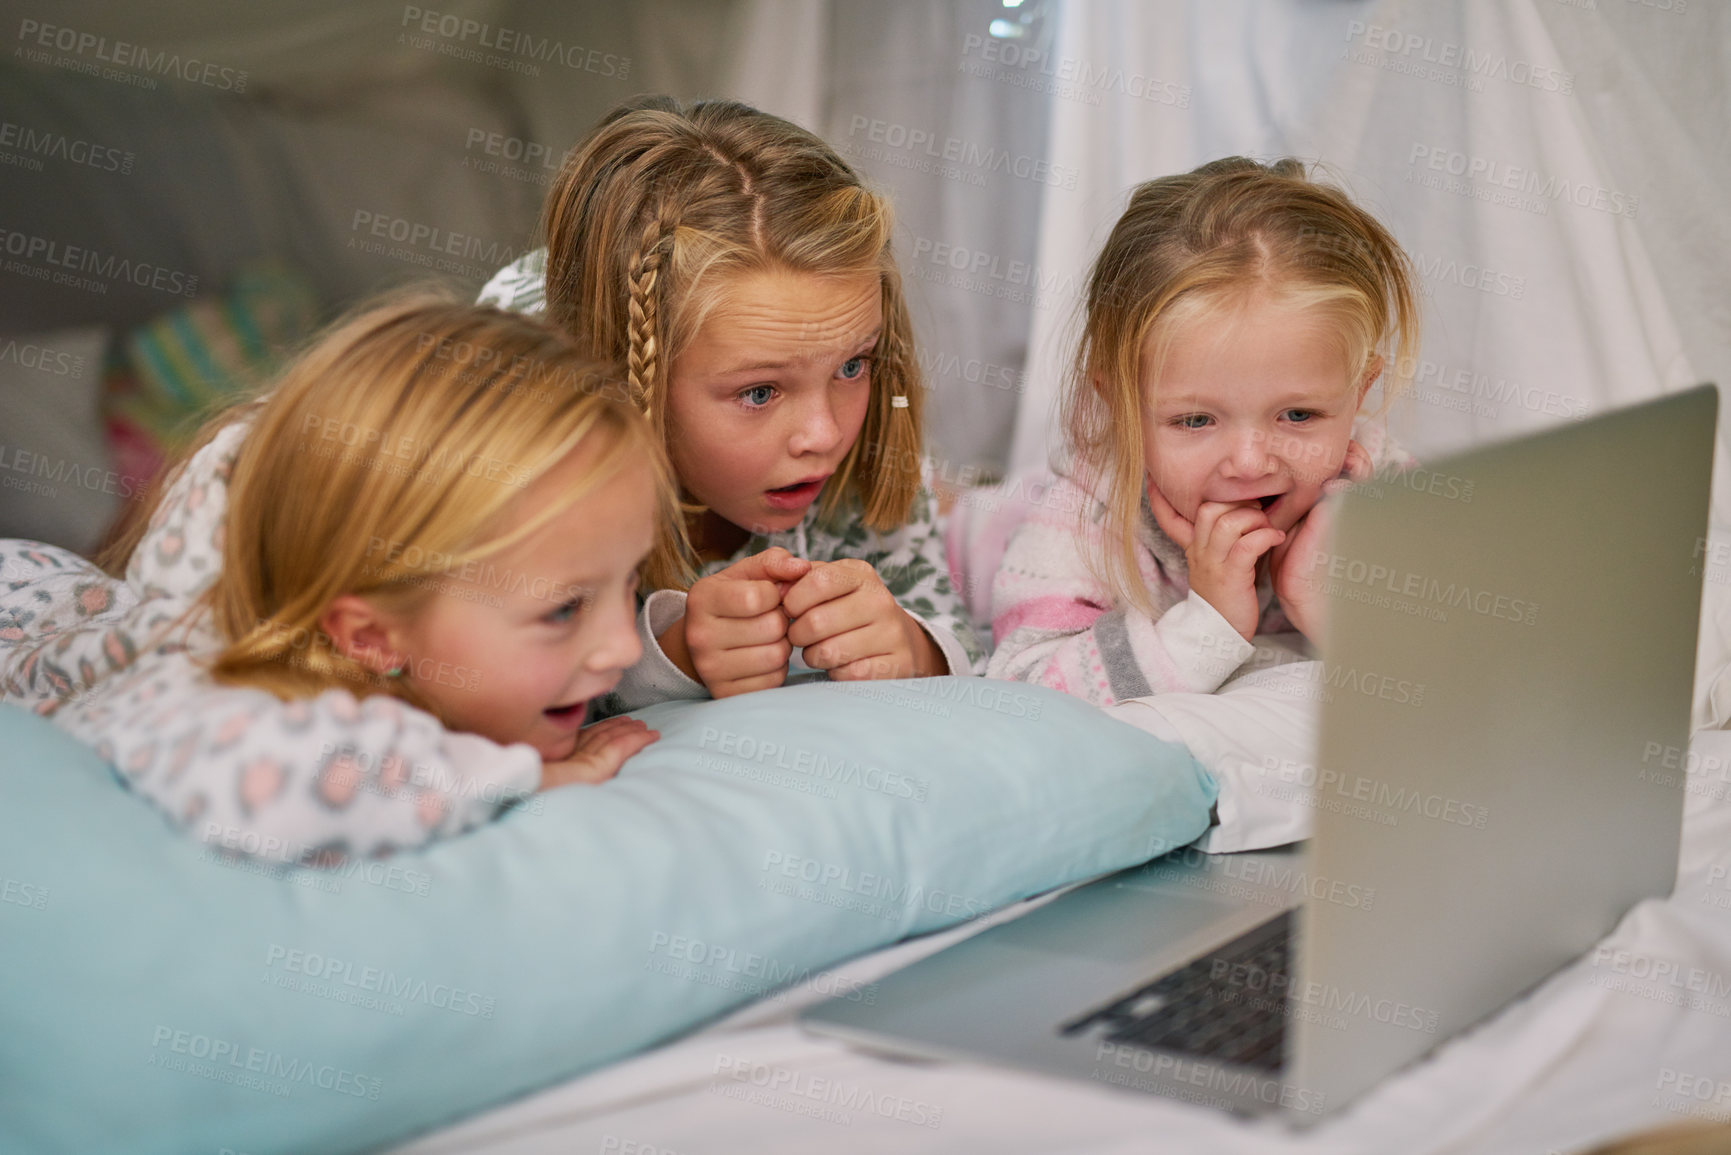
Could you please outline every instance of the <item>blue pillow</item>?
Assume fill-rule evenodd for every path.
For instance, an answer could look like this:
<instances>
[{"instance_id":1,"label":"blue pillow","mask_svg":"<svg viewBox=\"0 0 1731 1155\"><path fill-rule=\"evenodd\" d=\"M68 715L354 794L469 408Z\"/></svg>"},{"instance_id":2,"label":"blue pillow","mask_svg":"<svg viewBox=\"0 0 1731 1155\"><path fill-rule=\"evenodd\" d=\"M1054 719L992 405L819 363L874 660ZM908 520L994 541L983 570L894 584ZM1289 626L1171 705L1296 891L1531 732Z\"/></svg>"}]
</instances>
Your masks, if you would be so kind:
<instances>
[{"instance_id":1,"label":"blue pillow","mask_svg":"<svg viewBox=\"0 0 1731 1155\"><path fill-rule=\"evenodd\" d=\"M188 840L125 789L92 752L16 706L0 709L0 1151L358 1151L397 1140L627 1055L841 959L1184 844L1204 832L1216 786L1189 754L1058 693L1018 684L946 677L914 682L801 685L714 702L664 704L639 713L663 735L612 783L539 794L490 825L422 851L334 870L279 872Z\"/></svg>"}]
</instances>

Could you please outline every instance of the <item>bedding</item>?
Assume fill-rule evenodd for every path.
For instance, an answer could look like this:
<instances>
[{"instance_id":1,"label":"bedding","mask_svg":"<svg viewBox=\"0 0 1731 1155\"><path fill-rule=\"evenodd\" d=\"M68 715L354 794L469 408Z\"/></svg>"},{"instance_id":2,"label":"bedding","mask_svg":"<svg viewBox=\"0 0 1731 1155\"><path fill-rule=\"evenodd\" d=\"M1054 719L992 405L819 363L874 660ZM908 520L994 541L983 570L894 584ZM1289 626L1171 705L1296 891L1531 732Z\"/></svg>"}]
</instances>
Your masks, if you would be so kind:
<instances>
[{"instance_id":1,"label":"bedding","mask_svg":"<svg viewBox=\"0 0 1731 1155\"><path fill-rule=\"evenodd\" d=\"M1287 647L1286 662L1243 671L1213 693L1171 693L1129 700L1104 709L1105 714L1164 740L1185 746L1215 780L1220 790L1216 805L1217 823L1194 845L1210 854L1265 849L1301 840L1311 835L1316 773L1314 767L1319 703L1331 692L1320 660L1301 660L1302 637L1292 633L1258 638L1258 659L1264 659Z\"/></svg>"},{"instance_id":2,"label":"bedding","mask_svg":"<svg viewBox=\"0 0 1731 1155\"><path fill-rule=\"evenodd\" d=\"M842 963L815 981L754 1004L676 1042L392 1150L392 1155L557 1155L575 1151L673 1155L941 1152L1222 1155L1562 1155L1659 1125L1724 1122L1731 1103L1731 921L1731 733L1708 730L1669 757L1688 792L1679 878L1673 896L1636 905L1607 940L1490 1019L1445 1044L1432 1057L1398 1073L1343 1113L1301 1133L1268 1121L1244 1121L1202 1106L968 1062L915 1062L802 1033L794 1020L799 1009L838 990L869 996L883 974L1004 918L1019 917L1042 900Z\"/></svg>"},{"instance_id":3,"label":"bedding","mask_svg":"<svg viewBox=\"0 0 1731 1155\"><path fill-rule=\"evenodd\" d=\"M1026 282L972 279L952 291L988 318L1013 317L994 360L1018 366L1027 337L1001 297L1020 293L1041 302L1028 372L1005 370L1002 390L1022 403L1013 468L1045 462L1041 433L1076 278L1129 181L1231 152L1323 155L1388 211L1422 265L1432 316L1425 393L1403 432L1426 454L1539 421L1558 381L1572 407L1633 400L1725 373L1726 226L1722 148L1724 14L1714 5L1673 0L1538 0L1444 6L1360 3L1025 5L1024 14L1048 17L1042 60L990 61L907 15L837 9L885 41L865 55L857 36L834 41L868 79L831 100L832 139L860 144L849 117L889 118L983 150L1004 140L977 112L1044 85L1055 97L1020 120L1041 133L1025 150L1073 179L1052 191L1037 245L1011 229L977 234L993 258L1025 258ZM831 992L869 994L876 976L1000 915L824 968L696 1033L412 1142L402 1155L442 1152L1025 1151L1479 1153L1572 1151L1634 1128L1723 1117L1728 1107L1731 871L1731 739L1705 732L1673 759L1690 792L1680 882L1672 900L1643 904L1596 953L1317 1132L1300 1137L1184 1105L978 1066L897 1062L803 1036L791 1022L796 1006ZM557 144L583 129L615 95L681 85L716 55L714 37L689 37L682 73L637 52L629 80L522 78L531 122L444 98L432 133L304 124L289 105L254 116L171 116L130 87L110 107L138 111L110 132L144 161L136 177L68 198L69 180L15 180L14 193L52 192L61 204L13 215L37 230L218 277L275 233L321 275L326 296L348 295L405 264L342 249L357 209L468 231L495 245L526 234L541 187L473 173L459 144L479 128ZM360 16L388 33L357 36L354 22L323 20L310 36L211 21L205 4L169 40L255 70L255 89L296 99L288 83L314 73L345 120L367 96L346 69L392 77L392 102L419 114L437 94L397 83L399 60L379 63L400 9ZM987 219L1005 188L1035 184L988 172L978 195L948 170L919 177L969 198L940 219L899 186L914 245L902 247L914 290L953 275L937 263L938 245L972 241L955 221ZM1552 199L1541 214L1491 200L1492 185L1447 189L1415 159L1487 161L1548 187L1640 194L1640 213L1617 217ZM1710 541L1696 723L1731 719L1731 584L1723 575L1720 516ZM12 318L26 329L49 329L127 304L126 325L160 311L151 294L43 294L16 278ZM14 928L61 903L65 893L19 875L7 842L0 842L0 966L12 977ZM0 1088L74 1042L82 1017L54 1022L46 1046L15 1050L20 1018L0 999ZM1430 71L1429 46L1535 74L1561 66L1578 86L1573 97L1459 71ZM132 982L176 956L122 942L106 966L72 960L90 986ZM934 365L957 364L978 350L948 323L926 328ZM948 78L953 108L885 103L936 78ZM1153 715L1136 706L1142 721L1208 739L1208 717ZM34 751L7 729L0 781ZM664 4L636 22L659 33L688 24ZM101 1065L69 1076L94 1101L107 1090ZM242 136L256 119L269 139L257 148L212 148ZM313 203L274 213L230 206L279 204L310 186ZM77 835L95 845L111 835L106 820L89 814ZM43 997L48 986L32 975L9 983L15 998ZM29 105L9 117L80 133ZM153 50L164 48L163 14L142 15ZM890 181L912 172L897 151L880 167ZM253 1151L233 1133L205 1150ZM606 35L569 35L567 42L619 46ZM1389 47L1391 31L1418 47L1410 56ZM143 915L123 912L116 935L140 926ZM1096 89L1056 76L1099 75ZM128 39L105 15L98 30Z\"/></svg>"},{"instance_id":4,"label":"bedding","mask_svg":"<svg viewBox=\"0 0 1731 1155\"><path fill-rule=\"evenodd\" d=\"M1196 845L1213 854L1285 845L1309 836L1312 799L1305 788L1313 779L1317 705L1328 694L1321 662L1310 659L1311 649L1300 634L1289 632L1256 637L1252 655L1213 693L1166 693L1119 702L1104 709L1109 716L1189 749L1218 783L1217 822ZM1041 506L1054 507L1065 491L1049 471L1016 476L996 486L961 489L945 523L945 551L952 584L981 637L991 638L991 580L1017 527Z\"/></svg>"},{"instance_id":5,"label":"bedding","mask_svg":"<svg viewBox=\"0 0 1731 1155\"><path fill-rule=\"evenodd\" d=\"M371 1149L623 1057L781 987L838 991L825 967L860 952L972 919L1020 898L1141 861L1196 838L1206 826L1215 785L1185 752L1052 691L964 678L858 684L815 683L709 702L662 703L639 714L662 734L611 783L540 793L486 826L419 851L320 870L278 871L179 834L90 751L27 711L0 705L0 1026L0 1150L335 1152Z\"/></svg>"}]
</instances>

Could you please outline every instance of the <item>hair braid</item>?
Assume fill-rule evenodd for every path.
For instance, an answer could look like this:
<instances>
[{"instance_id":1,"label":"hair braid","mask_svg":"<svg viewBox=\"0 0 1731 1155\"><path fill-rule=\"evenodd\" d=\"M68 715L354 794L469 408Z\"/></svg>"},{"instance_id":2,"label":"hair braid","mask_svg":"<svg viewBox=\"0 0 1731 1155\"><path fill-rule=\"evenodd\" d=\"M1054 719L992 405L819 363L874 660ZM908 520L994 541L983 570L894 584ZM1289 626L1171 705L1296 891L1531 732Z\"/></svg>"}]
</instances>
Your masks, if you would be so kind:
<instances>
[{"instance_id":1,"label":"hair braid","mask_svg":"<svg viewBox=\"0 0 1731 1155\"><path fill-rule=\"evenodd\" d=\"M633 401L646 416L651 416L658 399L658 380L661 368L662 344L660 337L660 278L664 257L671 244L677 225L670 208L671 198L667 198L645 229L628 265L628 344L627 361L628 381Z\"/></svg>"}]
</instances>

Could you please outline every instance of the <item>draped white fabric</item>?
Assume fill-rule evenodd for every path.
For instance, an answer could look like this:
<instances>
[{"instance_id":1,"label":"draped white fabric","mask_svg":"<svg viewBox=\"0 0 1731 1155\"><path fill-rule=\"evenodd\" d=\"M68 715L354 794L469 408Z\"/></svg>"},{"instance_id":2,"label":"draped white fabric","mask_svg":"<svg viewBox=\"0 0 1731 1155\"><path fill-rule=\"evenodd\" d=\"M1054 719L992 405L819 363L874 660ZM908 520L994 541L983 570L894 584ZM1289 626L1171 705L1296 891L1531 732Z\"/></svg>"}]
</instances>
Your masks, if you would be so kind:
<instances>
[{"instance_id":1,"label":"draped white fabric","mask_svg":"<svg viewBox=\"0 0 1731 1155\"><path fill-rule=\"evenodd\" d=\"M952 484L1043 465L1061 436L1053 419L1087 267L1135 183L1233 153L1314 159L1384 220L1418 263L1426 323L1414 391L1390 413L1393 433L1423 458L1731 375L1731 8L1719 0L591 0L297 0L296 4L185 0L166 6L63 0L13 8L0 73L0 130L114 146L139 162L124 176L66 163L0 168L4 228L175 270L216 289L243 262L267 252L299 263L333 306L427 266L356 246L379 221L473 239L486 254L522 251L556 159L614 102L639 92L740 97L819 131L895 200L901 264L927 370L932 464ZM801 1034L791 1010L824 992L809 982L686 1039L422 1138L411 1151L953 1151L1511 1152L1572 1149L1659 1121L1724 1116L1731 962L1726 734L1696 735L1689 813L1677 895L1641 905L1597 952L1319 1131L1298 1135L1185 1106L967 1064L897 1063ZM0 333L45 333L75 324L127 329L182 302L121 281L98 294L0 276ZM67 64L26 59L32 21L246 72L245 92L152 72L155 87L97 79ZM1697 727L1731 717L1731 477L1717 469L1695 707ZM740 1095L739 1065L941 1109L941 1127L858 1111L849 1125ZM864 985L937 944L928 939L842 965L841 976ZM1708 978L1710 999L1652 976L1654 960ZM525 32L541 47L474 53L505 30ZM452 277L473 291L493 269L475 255ZM0 397L0 440L22 430ZM540 152L516 174L484 164ZM1705 1105L1689 1091L1705 1079L1719 1097Z\"/></svg>"},{"instance_id":2,"label":"draped white fabric","mask_svg":"<svg viewBox=\"0 0 1731 1155\"><path fill-rule=\"evenodd\" d=\"M1422 455L1524 430L1687 385L1728 365L1724 295L1731 229L1713 214L1725 169L1726 40L1722 9L1692 8L1680 15L1624 0L1601 0L1595 11L1551 0L1473 0L1449 6L1408 2L1302 4L1276 1L1241 5L1101 3L1061 6L1057 53L1099 70L1137 70L1188 85L1188 108L1123 98L1094 106L1059 99L1052 104L1051 158L1082 174L1074 196L1047 195L1040 224L1040 266L1060 286L1080 276L1134 183L1232 153L1316 159L1387 223L1420 265L1427 323L1415 397L1394 414L1396 432ZM1018 417L1011 467L1039 465L1058 434L1046 411L1073 343L1062 308L1036 311L1030 393Z\"/></svg>"},{"instance_id":3,"label":"draped white fabric","mask_svg":"<svg viewBox=\"0 0 1731 1155\"><path fill-rule=\"evenodd\" d=\"M1721 208L1731 168L1727 139L1731 34L1724 6L1659 0L1465 0L1457 5L1387 0L1368 3L1252 0L1237 4L1105 0L1057 6L1056 61L1033 66L1113 77L1123 68L1127 90L1138 75L1186 86L1187 107L1103 92L1099 105L1059 97L1051 103L1050 159L1081 174L1075 192L1047 189L1039 226L1038 267L1050 291L1034 311L1028 376L1008 461L1012 471L1040 466L1061 438L1052 411L1074 345L1076 301L1088 265L1134 183L1234 153L1316 160L1386 222L1417 263L1424 292L1425 333L1413 393L1390 410L1391 429L1422 458L1626 404L1705 380L1731 381L1731 223ZM1695 723L1720 725L1731 715L1731 686L1715 684L1731 656L1731 579L1724 564L1707 564ZM1731 486L1721 462L1715 473L1714 528L1702 560L1730 557Z\"/></svg>"}]
</instances>

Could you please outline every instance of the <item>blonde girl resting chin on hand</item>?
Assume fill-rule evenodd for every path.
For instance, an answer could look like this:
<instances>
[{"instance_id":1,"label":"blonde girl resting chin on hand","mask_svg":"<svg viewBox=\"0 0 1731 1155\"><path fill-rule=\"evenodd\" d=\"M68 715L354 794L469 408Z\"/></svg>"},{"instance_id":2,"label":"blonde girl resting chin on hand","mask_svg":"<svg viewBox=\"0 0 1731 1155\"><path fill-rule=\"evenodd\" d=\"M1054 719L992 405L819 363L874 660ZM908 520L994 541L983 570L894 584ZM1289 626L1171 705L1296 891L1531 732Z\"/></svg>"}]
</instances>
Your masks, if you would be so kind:
<instances>
[{"instance_id":1,"label":"blonde girl resting chin on hand","mask_svg":"<svg viewBox=\"0 0 1731 1155\"><path fill-rule=\"evenodd\" d=\"M0 545L10 580L0 595L0 681L8 699L29 704L113 762L131 786L200 838L228 848L299 863L378 855L472 827L539 788L604 780L657 735L623 717L583 728L587 710L641 654L634 626L637 571L674 506L661 455L642 419L564 336L534 321L496 310L420 300L375 307L328 331L262 399L239 406L208 426L134 543L123 543L108 560L125 567L125 583L113 582L65 551L15 541Z\"/></svg>"},{"instance_id":2,"label":"blonde girl resting chin on hand","mask_svg":"<svg viewBox=\"0 0 1731 1155\"><path fill-rule=\"evenodd\" d=\"M977 672L985 657L950 585L933 503L920 485L922 385L892 248L890 208L823 141L795 125L735 102L707 102L688 107L654 96L616 109L571 151L548 195L544 226L546 247L499 273L481 300L545 314L593 355L627 366L631 394L668 451L684 501L684 516L667 523L644 574L650 591L638 626L647 654L610 707L624 710L662 698L734 694L783 684L794 646L806 665L841 680Z\"/></svg>"},{"instance_id":3,"label":"blonde girl resting chin on hand","mask_svg":"<svg viewBox=\"0 0 1731 1155\"><path fill-rule=\"evenodd\" d=\"M1066 474L1010 540L992 585L994 653L988 675L1041 683L1104 705L1170 691L1212 692L1244 669L1300 659L1321 628L1321 605L1313 575L1327 522L1322 496L1384 467L1408 463L1365 412L1368 392L1387 367L1413 364L1418 323L1409 262L1385 228L1338 190L1309 180L1297 160L1265 165L1234 157L1137 186L1091 271L1083 335L1065 394Z\"/></svg>"}]
</instances>

